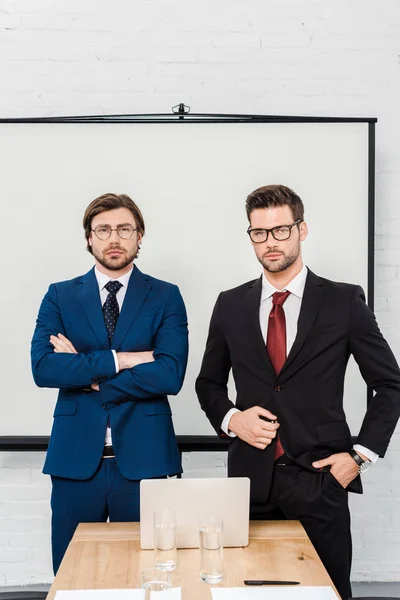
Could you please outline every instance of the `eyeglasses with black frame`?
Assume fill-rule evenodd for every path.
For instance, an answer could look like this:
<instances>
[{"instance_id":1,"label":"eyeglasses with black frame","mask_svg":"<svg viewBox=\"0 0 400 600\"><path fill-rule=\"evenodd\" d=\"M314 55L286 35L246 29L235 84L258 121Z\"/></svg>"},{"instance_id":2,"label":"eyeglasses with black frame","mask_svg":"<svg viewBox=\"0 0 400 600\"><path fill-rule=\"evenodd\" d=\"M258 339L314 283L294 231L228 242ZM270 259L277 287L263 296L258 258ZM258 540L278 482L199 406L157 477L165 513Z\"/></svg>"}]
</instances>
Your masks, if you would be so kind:
<instances>
[{"instance_id":1,"label":"eyeglasses with black frame","mask_svg":"<svg viewBox=\"0 0 400 600\"><path fill-rule=\"evenodd\" d=\"M269 233L271 233L274 239L278 241L284 241L290 238L292 229L295 225L299 224L303 220L299 219L290 225L284 225L275 227L270 229L256 228L251 229L251 225L247 230L249 236L254 243L262 243L267 241Z\"/></svg>"},{"instance_id":2,"label":"eyeglasses with black frame","mask_svg":"<svg viewBox=\"0 0 400 600\"><path fill-rule=\"evenodd\" d=\"M100 240L104 241L110 238L113 231L117 231L118 235L121 239L130 239L133 235L133 233L138 229L133 227L131 224L120 224L117 228L113 228L109 225L99 225L91 230Z\"/></svg>"}]
</instances>

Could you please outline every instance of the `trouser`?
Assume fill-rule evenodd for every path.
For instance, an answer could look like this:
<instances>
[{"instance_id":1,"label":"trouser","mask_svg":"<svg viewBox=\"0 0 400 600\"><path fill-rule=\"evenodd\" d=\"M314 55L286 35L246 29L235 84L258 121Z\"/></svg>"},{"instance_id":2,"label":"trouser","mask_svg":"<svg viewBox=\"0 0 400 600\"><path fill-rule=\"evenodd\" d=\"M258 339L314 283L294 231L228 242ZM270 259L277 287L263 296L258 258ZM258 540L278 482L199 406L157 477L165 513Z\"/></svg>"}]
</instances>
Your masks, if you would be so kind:
<instances>
[{"instance_id":1,"label":"trouser","mask_svg":"<svg viewBox=\"0 0 400 600\"><path fill-rule=\"evenodd\" d=\"M126 479L121 473L114 458L102 458L96 473L88 480L73 480L52 476L52 494L51 498L52 518L52 550L54 575L56 574L68 545L74 533L77 526L80 522L104 522L108 519L112 521L127 522L140 520L139 490L141 481Z\"/></svg>"},{"instance_id":2,"label":"trouser","mask_svg":"<svg viewBox=\"0 0 400 600\"><path fill-rule=\"evenodd\" d=\"M266 503L260 504L252 504L250 510L250 518L255 520L260 519L290 519L300 520L327 571L343 600L347 600L352 597L350 582L350 574L352 554L352 547L347 492L328 470L319 471L303 470L284 455L275 464L274 472L270 494Z\"/></svg>"}]
</instances>

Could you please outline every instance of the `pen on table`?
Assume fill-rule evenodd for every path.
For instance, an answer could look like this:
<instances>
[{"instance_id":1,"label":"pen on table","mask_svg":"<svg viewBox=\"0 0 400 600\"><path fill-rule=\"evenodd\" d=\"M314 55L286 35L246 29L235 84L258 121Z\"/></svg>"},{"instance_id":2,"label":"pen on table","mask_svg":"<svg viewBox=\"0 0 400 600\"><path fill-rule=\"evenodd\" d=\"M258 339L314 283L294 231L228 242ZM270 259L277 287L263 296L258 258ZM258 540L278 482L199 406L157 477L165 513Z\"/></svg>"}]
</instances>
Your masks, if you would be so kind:
<instances>
[{"instance_id":1,"label":"pen on table","mask_svg":"<svg viewBox=\"0 0 400 600\"><path fill-rule=\"evenodd\" d=\"M297 581L285 581L279 580L281 581L265 580L244 580L244 584L247 585L298 585L301 583Z\"/></svg>"}]
</instances>

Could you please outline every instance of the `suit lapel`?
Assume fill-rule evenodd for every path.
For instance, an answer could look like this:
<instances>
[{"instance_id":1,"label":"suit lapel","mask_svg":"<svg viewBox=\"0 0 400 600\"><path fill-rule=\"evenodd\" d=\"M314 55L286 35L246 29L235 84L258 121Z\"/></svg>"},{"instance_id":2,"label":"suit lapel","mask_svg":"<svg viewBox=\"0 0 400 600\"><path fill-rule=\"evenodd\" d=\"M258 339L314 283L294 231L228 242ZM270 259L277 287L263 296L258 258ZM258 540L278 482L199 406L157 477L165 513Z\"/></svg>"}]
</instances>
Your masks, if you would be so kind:
<instances>
[{"instance_id":1,"label":"suit lapel","mask_svg":"<svg viewBox=\"0 0 400 600\"><path fill-rule=\"evenodd\" d=\"M105 326L101 303L98 283L93 268L86 275L82 276L77 286L77 295L92 329L96 337L100 343L100 348L105 348L109 347L108 333Z\"/></svg>"},{"instance_id":2,"label":"suit lapel","mask_svg":"<svg viewBox=\"0 0 400 600\"><path fill-rule=\"evenodd\" d=\"M279 376L290 366L298 354L310 332L320 309L325 292L323 281L317 276L309 270L308 272L298 321L297 334L295 340Z\"/></svg>"},{"instance_id":3,"label":"suit lapel","mask_svg":"<svg viewBox=\"0 0 400 600\"><path fill-rule=\"evenodd\" d=\"M262 288L262 275L252 285L244 298L244 313L246 317L246 322L248 326L248 331L251 337L252 342L251 346L254 347L255 344L257 354L260 356L263 362L264 366L268 368L275 377L275 372L266 348L266 345L260 327L260 307Z\"/></svg>"},{"instance_id":4,"label":"suit lapel","mask_svg":"<svg viewBox=\"0 0 400 600\"><path fill-rule=\"evenodd\" d=\"M151 278L149 276L142 274L140 270L135 266L130 277L122 308L117 324L112 344L112 348L116 350L118 349L134 320L148 293L152 286Z\"/></svg>"}]
</instances>

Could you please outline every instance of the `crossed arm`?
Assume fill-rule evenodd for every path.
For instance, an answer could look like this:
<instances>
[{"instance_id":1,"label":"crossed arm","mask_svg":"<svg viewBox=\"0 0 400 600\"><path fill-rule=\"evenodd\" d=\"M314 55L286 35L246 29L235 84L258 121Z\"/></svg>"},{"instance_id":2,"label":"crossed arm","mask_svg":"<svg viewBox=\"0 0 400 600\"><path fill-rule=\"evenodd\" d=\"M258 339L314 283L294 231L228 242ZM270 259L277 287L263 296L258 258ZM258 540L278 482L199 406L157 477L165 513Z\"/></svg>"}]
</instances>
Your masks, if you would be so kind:
<instances>
[{"instance_id":1,"label":"crossed arm","mask_svg":"<svg viewBox=\"0 0 400 600\"><path fill-rule=\"evenodd\" d=\"M31 348L32 368L35 381L40 387L71 388L83 389L91 387L102 392L102 401L106 404L113 405L117 400L142 399L160 395L176 394L182 385L187 362L188 348L187 320L185 307L177 286L172 286L165 308L162 321L154 337L154 348L144 352L117 352L120 373L116 373L114 357L111 350L102 350L86 353L78 352L66 336L58 300L56 286L52 285L45 297L40 308ZM140 370L148 366L144 377Z\"/></svg>"},{"instance_id":2,"label":"crossed arm","mask_svg":"<svg viewBox=\"0 0 400 600\"><path fill-rule=\"evenodd\" d=\"M119 371L132 368L140 364L146 364L144 363L154 362L154 351L143 351L141 352L121 352L117 353L117 358L119 367ZM53 335L50 336L50 343L53 345L55 354L56 353L79 354L71 342L63 334L59 333L57 336ZM90 387L95 391L99 391L99 384L93 382Z\"/></svg>"}]
</instances>

